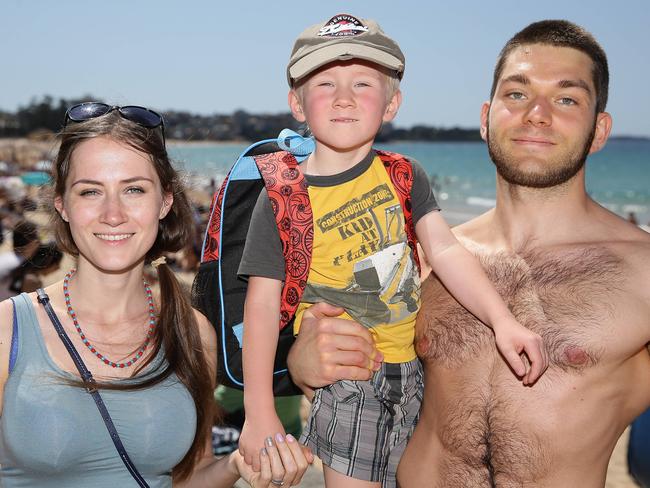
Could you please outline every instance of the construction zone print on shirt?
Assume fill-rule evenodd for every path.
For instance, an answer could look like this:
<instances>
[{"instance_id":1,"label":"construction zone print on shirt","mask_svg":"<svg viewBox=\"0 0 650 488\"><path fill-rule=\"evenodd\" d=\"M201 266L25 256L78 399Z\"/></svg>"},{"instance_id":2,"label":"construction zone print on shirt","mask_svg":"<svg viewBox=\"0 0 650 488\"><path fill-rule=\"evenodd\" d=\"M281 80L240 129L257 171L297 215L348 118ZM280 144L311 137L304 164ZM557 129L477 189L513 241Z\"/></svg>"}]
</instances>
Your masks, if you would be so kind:
<instances>
[{"instance_id":1,"label":"construction zone print on shirt","mask_svg":"<svg viewBox=\"0 0 650 488\"><path fill-rule=\"evenodd\" d=\"M309 195L314 217L314 236L311 269L298 314L309 304L323 301L343 307L350 318L371 329L376 338L378 348L386 355L389 362L410 361L415 355L412 347L415 318L419 307L420 287L418 272L407 239L403 211L389 177L380 159L376 157L371 165L364 173L349 181L333 186L309 186Z\"/></svg>"}]
</instances>

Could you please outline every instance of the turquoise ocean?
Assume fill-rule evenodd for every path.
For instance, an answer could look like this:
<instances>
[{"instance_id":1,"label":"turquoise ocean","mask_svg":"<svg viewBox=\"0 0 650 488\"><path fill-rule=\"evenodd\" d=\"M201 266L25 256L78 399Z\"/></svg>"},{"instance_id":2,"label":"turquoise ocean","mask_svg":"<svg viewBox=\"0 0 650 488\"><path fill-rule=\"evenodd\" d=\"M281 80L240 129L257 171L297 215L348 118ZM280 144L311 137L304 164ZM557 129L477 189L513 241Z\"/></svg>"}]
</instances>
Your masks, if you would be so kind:
<instances>
[{"instance_id":1,"label":"turquoise ocean","mask_svg":"<svg viewBox=\"0 0 650 488\"><path fill-rule=\"evenodd\" d=\"M485 211L494 205L495 191L495 169L488 156L486 144L478 142L396 142L376 145L378 148L405 154L417 159L431 177L439 203L449 224L458 224ZM596 201L625 218L633 211L640 224L650 225L650 140L613 139L602 150L588 158L586 174L587 191ZM239 143L213 144L205 143L185 145L179 143L170 145L170 153L180 169L188 173L196 186L207 187L212 178L219 184L238 155L248 145Z\"/></svg>"}]
</instances>

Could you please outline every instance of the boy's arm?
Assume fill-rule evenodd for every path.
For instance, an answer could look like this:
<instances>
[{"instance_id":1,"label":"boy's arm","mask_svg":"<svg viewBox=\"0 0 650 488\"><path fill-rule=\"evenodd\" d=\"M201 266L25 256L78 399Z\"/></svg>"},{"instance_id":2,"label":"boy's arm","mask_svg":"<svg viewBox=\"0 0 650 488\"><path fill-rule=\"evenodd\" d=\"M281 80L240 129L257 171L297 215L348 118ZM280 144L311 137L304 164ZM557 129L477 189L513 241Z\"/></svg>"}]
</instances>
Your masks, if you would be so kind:
<instances>
[{"instance_id":1,"label":"boy's arm","mask_svg":"<svg viewBox=\"0 0 650 488\"><path fill-rule=\"evenodd\" d=\"M439 212L430 212L418 220L416 227L417 237L428 261L433 270L447 289L463 306L480 320L493 329L500 352L518 376L523 377L524 384L531 384L541 375L548 365L548 360L539 335L527 329L517 322L488 278L478 260L458 242ZM531 364L528 373L520 354L525 352Z\"/></svg>"},{"instance_id":2,"label":"boy's arm","mask_svg":"<svg viewBox=\"0 0 650 488\"><path fill-rule=\"evenodd\" d=\"M275 412L273 390L273 369L279 330L280 302L282 282L274 279L255 276L250 276L244 309L243 355L242 359L244 378L244 404L246 418L240 441L240 451L248 464L253 464L254 470L259 471L259 453L267 438L280 434L284 435L284 429Z\"/></svg>"}]
</instances>

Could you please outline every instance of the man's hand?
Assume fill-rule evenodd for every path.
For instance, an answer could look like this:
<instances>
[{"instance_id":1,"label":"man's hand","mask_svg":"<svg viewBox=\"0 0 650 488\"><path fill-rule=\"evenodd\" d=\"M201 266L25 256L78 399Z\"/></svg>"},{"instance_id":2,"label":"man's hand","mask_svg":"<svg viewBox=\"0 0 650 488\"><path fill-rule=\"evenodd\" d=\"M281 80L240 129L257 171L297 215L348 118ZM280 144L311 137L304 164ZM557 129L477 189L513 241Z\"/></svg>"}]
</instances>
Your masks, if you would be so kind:
<instances>
[{"instance_id":1,"label":"man's hand","mask_svg":"<svg viewBox=\"0 0 650 488\"><path fill-rule=\"evenodd\" d=\"M337 318L344 312L342 308L323 303L317 303L304 312L299 333L288 357L288 364L292 379L305 393L309 399L313 396L313 388L323 387L340 380L367 380L371 378L373 371L379 369L383 356L376 350L372 336L366 328L353 321Z\"/></svg>"}]
</instances>

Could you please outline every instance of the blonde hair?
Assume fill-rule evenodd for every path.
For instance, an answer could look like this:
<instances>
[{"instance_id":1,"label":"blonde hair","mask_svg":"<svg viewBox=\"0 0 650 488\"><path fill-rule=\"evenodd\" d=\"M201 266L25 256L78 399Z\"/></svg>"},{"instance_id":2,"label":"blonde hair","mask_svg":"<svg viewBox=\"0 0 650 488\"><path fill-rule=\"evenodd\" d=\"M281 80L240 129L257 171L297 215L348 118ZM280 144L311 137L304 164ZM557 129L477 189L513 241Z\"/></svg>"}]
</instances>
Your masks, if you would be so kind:
<instances>
[{"instance_id":1,"label":"blonde hair","mask_svg":"<svg viewBox=\"0 0 650 488\"><path fill-rule=\"evenodd\" d=\"M390 71L385 74L386 78L387 98L387 102L390 102L393 97L400 89L400 79L395 71Z\"/></svg>"}]
</instances>

